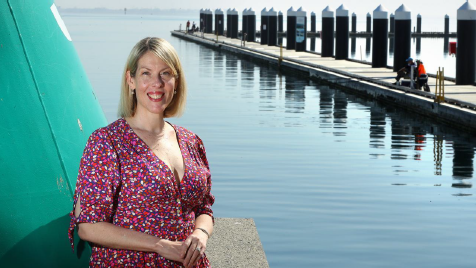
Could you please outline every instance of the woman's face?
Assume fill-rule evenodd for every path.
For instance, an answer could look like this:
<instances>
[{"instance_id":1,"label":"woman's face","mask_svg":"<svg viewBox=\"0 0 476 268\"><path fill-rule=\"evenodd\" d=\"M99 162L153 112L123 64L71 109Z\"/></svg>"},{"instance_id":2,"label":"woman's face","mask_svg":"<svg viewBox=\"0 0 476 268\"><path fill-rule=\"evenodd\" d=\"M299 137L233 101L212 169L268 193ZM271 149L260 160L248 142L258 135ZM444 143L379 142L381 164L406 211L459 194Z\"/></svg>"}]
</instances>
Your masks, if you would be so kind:
<instances>
[{"instance_id":1,"label":"woman's face","mask_svg":"<svg viewBox=\"0 0 476 268\"><path fill-rule=\"evenodd\" d=\"M174 96L174 90L176 86L176 80L172 72L172 69L167 65L152 52L148 51L139 59L136 73L134 77L130 77L130 71L128 71L126 76L130 88L135 90L137 101L137 107L136 114L149 113L163 115L166 108L171 102Z\"/></svg>"}]
</instances>

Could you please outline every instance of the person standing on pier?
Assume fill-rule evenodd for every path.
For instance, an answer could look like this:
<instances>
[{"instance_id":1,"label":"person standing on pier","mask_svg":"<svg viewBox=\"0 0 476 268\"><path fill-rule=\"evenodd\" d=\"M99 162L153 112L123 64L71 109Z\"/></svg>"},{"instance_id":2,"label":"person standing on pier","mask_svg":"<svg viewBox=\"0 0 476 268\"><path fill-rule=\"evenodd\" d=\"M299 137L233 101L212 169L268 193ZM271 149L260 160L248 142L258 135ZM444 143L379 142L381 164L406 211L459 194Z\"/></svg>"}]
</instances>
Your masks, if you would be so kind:
<instances>
[{"instance_id":1,"label":"person standing on pier","mask_svg":"<svg viewBox=\"0 0 476 268\"><path fill-rule=\"evenodd\" d=\"M186 33L189 33L190 27L190 21L188 20L186 24Z\"/></svg>"},{"instance_id":2,"label":"person standing on pier","mask_svg":"<svg viewBox=\"0 0 476 268\"><path fill-rule=\"evenodd\" d=\"M181 115L184 109L186 96L185 78L179 58L174 48L164 39L148 37L138 42L131 51L122 75L119 119L107 126L94 131L89 138L81 160L76 187L69 231L70 242L74 250L74 232L76 228L81 239L90 242L92 250L89 267L198 267L203 268L210 267L209 261L204 254L208 240L213 230L213 212L211 208L215 199L211 192L211 176L203 142L197 135L186 129L167 122L165 118Z\"/></svg>"}]
</instances>

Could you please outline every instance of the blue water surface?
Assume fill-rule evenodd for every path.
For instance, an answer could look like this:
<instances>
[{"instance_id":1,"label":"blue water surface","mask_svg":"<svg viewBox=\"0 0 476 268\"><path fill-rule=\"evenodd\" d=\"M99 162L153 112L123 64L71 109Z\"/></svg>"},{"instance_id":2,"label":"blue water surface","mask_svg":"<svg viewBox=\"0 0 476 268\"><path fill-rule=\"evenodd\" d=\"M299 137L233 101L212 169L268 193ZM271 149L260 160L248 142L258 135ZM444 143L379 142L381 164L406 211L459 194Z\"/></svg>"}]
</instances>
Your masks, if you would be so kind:
<instances>
[{"instance_id":1,"label":"blue water surface","mask_svg":"<svg viewBox=\"0 0 476 268\"><path fill-rule=\"evenodd\" d=\"M158 36L167 39L176 48L183 64L189 91L187 109L183 117L169 120L195 132L204 140L212 172L215 217L254 218L270 267L476 267L476 260L471 254L476 251L476 200L473 186L475 139L465 133L439 124L432 120L328 86L316 83L292 73L282 73L276 69L172 37L169 32L192 18L168 16L62 14L84 67L109 122L116 120L121 73L130 50L137 41L146 36ZM424 39L421 50L434 49L436 57L444 57L441 39Z\"/></svg>"}]
</instances>

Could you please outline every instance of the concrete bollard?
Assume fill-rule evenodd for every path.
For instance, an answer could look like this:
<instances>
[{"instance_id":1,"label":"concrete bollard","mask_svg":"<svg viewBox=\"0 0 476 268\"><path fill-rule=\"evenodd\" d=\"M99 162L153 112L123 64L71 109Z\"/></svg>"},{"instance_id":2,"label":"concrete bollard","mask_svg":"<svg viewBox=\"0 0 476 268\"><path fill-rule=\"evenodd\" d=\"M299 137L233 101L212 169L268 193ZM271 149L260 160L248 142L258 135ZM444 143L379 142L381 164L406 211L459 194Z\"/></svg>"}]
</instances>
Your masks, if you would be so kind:
<instances>
[{"instance_id":1,"label":"concrete bollard","mask_svg":"<svg viewBox=\"0 0 476 268\"><path fill-rule=\"evenodd\" d=\"M420 14L418 14L417 17L417 23L416 32L420 34L421 34L421 28L422 18Z\"/></svg>"},{"instance_id":2,"label":"concrete bollard","mask_svg":"<svg viewBox=\"0 0 476 268\"><path fill-rule=\"evenodd\" d=\"M300 7L296 12L296 41L295 50L298 51L306 51L307 39L307 12L302 9L302 7Z\"/></svg>"},{"instance_id":3,"label":"concrete bollard","mask_svg":"<svg viewBox=\"0 0 476 268\"><path fill-rule=\"evenodd\" d=\"M449 35L449 16L447 15L445 15L444 31L445 36Z\"/></svg>"},{"instance_id":4,"label":"concrete bollard","mask_svg":"<svg viewBox=\"0 0 476 268\"><path fill-rule=\"evenodd\" d=\"M242 13L242 36L241 40L247 41L248 25L248 9L245 8Z\"/></svg>"},{"instance_id":5,"label":"concrete bollard","mask_svg":"<svg viewBox=\"0 0 476 268\"><path fill-rule=\"evenodd\" d=\"M395 33L395 17L393 13L391 13L390 18L390 33L393 33L391 34Z\"/></svg>"},{"instance_id":6,"label":"concrete bollard","mask_svg":"<svg viewBox=\"0 0 476 268\"><path fill-rule=\"evenodd\" d=\"M287 42L286 47L287 50L295 50L296 36L296 11L294 11L293 7L292 7L287 10L287 25L286 38Z\"/></svg>"},{"instance_id":7,"label":"concrete bollard","mask_svg":"<svg viewBox=\"0 0 476 268\"><path fill-rule=\"evenodd\" d=\"M378 68L383 67L384 69L387 65L387 58L388 36L388 12L381 4L373 12L373 35L372 42L373 40L372 48L373 46L372 55L372 68Z\"/></svg>"},{"instance_id":8,"label":"concrete bollard","mask_svg":"<svg viewBox=\"0 0 476 268\"><path fill-rule=\"evenodd\" d=\"M355 13L352 13L351 31L352 33L356 33L357 31L356 29L357 17Z\"/></svg>"},{"instance_id":9,"label":"concrete bollard","mask_svg":"<svg viewBox=\"0 0 476 268\"><path fill-rule=\"evenodd\" d=\"M248 22L247 41L250 42L255 42L256 40L256 18L255 11L252 10L252 8L249 8L247 13L248 15Z\"/></svg>"},{"instance_id":10,"label":"concrete bollard","mask_svg":"<svg viewBox=\"0 0 476 268\"><path fill-rule=\"evenodd\" d=\"M268 43L268 38L269 20L268 12L265 7L263 9L261 12L261 23L260 32L261 30L260 37L260 44L265 45L269 44Z\"/></svg>"},{"instance_id":11,"label":"concrete bollard","mask_svg":"<svg viewBox=\"0 0 476 268\"><path fill-rule=\"evenodd\" d=\"M401 68L407 64L406 60L411 54L411 11L403 4L395 11L395 38L394 40L395 44L393 71L397 71Z\"/></svg>"},{"instance_id":12,"label":"concrete bollard","mask_svg":"<svg viewBox=\"0 0 476 268\"><path fill-rule=\"evenodd\" d=\"M312 33L316 33L316 14L313 12L311 12L311 31Z\"/></svg>"},{"instance_id":13,"label":"concrete bollard","mask_svg":"<svg viewBox=\"0 0 476 268\"><path fill-rule=\"evenodd\" d=\"M457 11L457 40L456 63L456 85L473 85L475 81L475 75L476 67L475 63L476 57L475 53L476 41L476 10L475 6L468 2L465 2Z\"/></svg>"},{"instance_id":14,"label":"concrete bollard","mask_svg":"<svg viewBox=\"0 0 476 268\"><path fill-rule=\"evenodd\" d=\"M222 10L220 9L216 9L215 12L215 34L222 35L224 34L224 14Z\"/></svg>"},{"instance_id":15,"label":"concrete bollard","mask_svg":"<svg viewBox=\"0 0 476 268\"><path fill-rule=\"evenodd\" d=\"M349 43L349 12L347 8L342 4L336 11L336 38L335 59L337 60L344 59L348 59Z\"/></svg>"},{"instance_id":16,"label":"concrete bollard","mask_svg":"<svg viewBox=\"0 0 476 268\"><path fill-rule=\"evenodd\" d=\"M367 13L366 22L366 31L367 33L371 33L371 28L372 30L371 23L371 14L369 13Z\"/></svg>"},{"instance_id":17,"label":"concrete bollard","mask_svg":"<svg viewBox=\"0 0 476 268\"><path fill-rule=\"evenodd\" d=\"M273 9L275 8L271 8L268 12L268 46L275 46L277 45L278 21L277 16L277 12Z\"/></svg>"},{"instance_id":18,"label":"concrete bollard","mask_svg":"<svg viewBox=\"0 0 476 268\"><path fill-rule=\"evenodd\" d=\"M238 12L234 7L234 9L230 11L230 18L231 36L229 37L233 38L238 39L239 20L239 17Z\"/></svg>"},{"instance_id":19,"label":"concrete bollard","mask_svg":"<svg viewBox=\"0 0 476 268\"><path fill-rule=\"evenodd\" d=\"M231 13L231 9L230 7L227 11L226 20L226 36L227 38L231 38L231 16L230 11Z\"/></svg>"},{"instance_id":20,"label":"concrete bollard","mask_svg":"<svg viewBox=\"0 0 476 268\"><path fill-rule=\"evenodd\" d=\"M278 32L281 33L284 31L283 20L283 14L280 10L278 13Z\"/></svg>"},{"instance_id":21,"label":"concrete bollard","mask_svg":"<svg viewBox=\"0 0 476 268\"><path fill-rule=\"evenodd\" d=\"M327 6L322 12L321 46L321 57L332 57L334 54L334 12Z\"/></svg>"},{"instance_id":22,"label":"concrete bollard","mask_svg":"<svg viewBox=\"0 0 476 268\"><path fill-rule=\"evenodd\" d=\"M209 9L207 9L206 12L206 30L207 33L212 34L214 33L213 28L213 12Z\"/></svg>"}]
</instances>

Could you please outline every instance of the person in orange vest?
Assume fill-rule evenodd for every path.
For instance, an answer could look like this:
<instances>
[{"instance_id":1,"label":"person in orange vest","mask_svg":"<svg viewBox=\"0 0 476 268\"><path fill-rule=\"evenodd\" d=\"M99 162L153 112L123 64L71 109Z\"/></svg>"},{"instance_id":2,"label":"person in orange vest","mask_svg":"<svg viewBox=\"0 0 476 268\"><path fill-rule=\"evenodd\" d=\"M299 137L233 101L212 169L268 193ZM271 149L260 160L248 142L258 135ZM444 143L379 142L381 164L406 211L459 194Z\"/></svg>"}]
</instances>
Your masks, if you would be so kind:
<instances>
[{"instance_id":1,"label":"person in orange vest","mask_svg":"<svg viewBox=\"0 0 476 268\"><path fill-rule=\"evenodd\" d=\"M417 88L420 89L423 87L424 90L429 92L430 90L428 84L428 76L426 72L425 68L422 61L420 60L416 60L417 66L416 70L417 72Z\"/></svg>"},{"instance_id":2,"label":"person in orange vest","mask_svg":"<svg viewBox=\"0 0 476 268\"><path fill-rule=\"evenodd\" d=\"M190 29L190 21L188 20L186 24L186 33L188 33Z\"/></svg>"}]
</instances>

